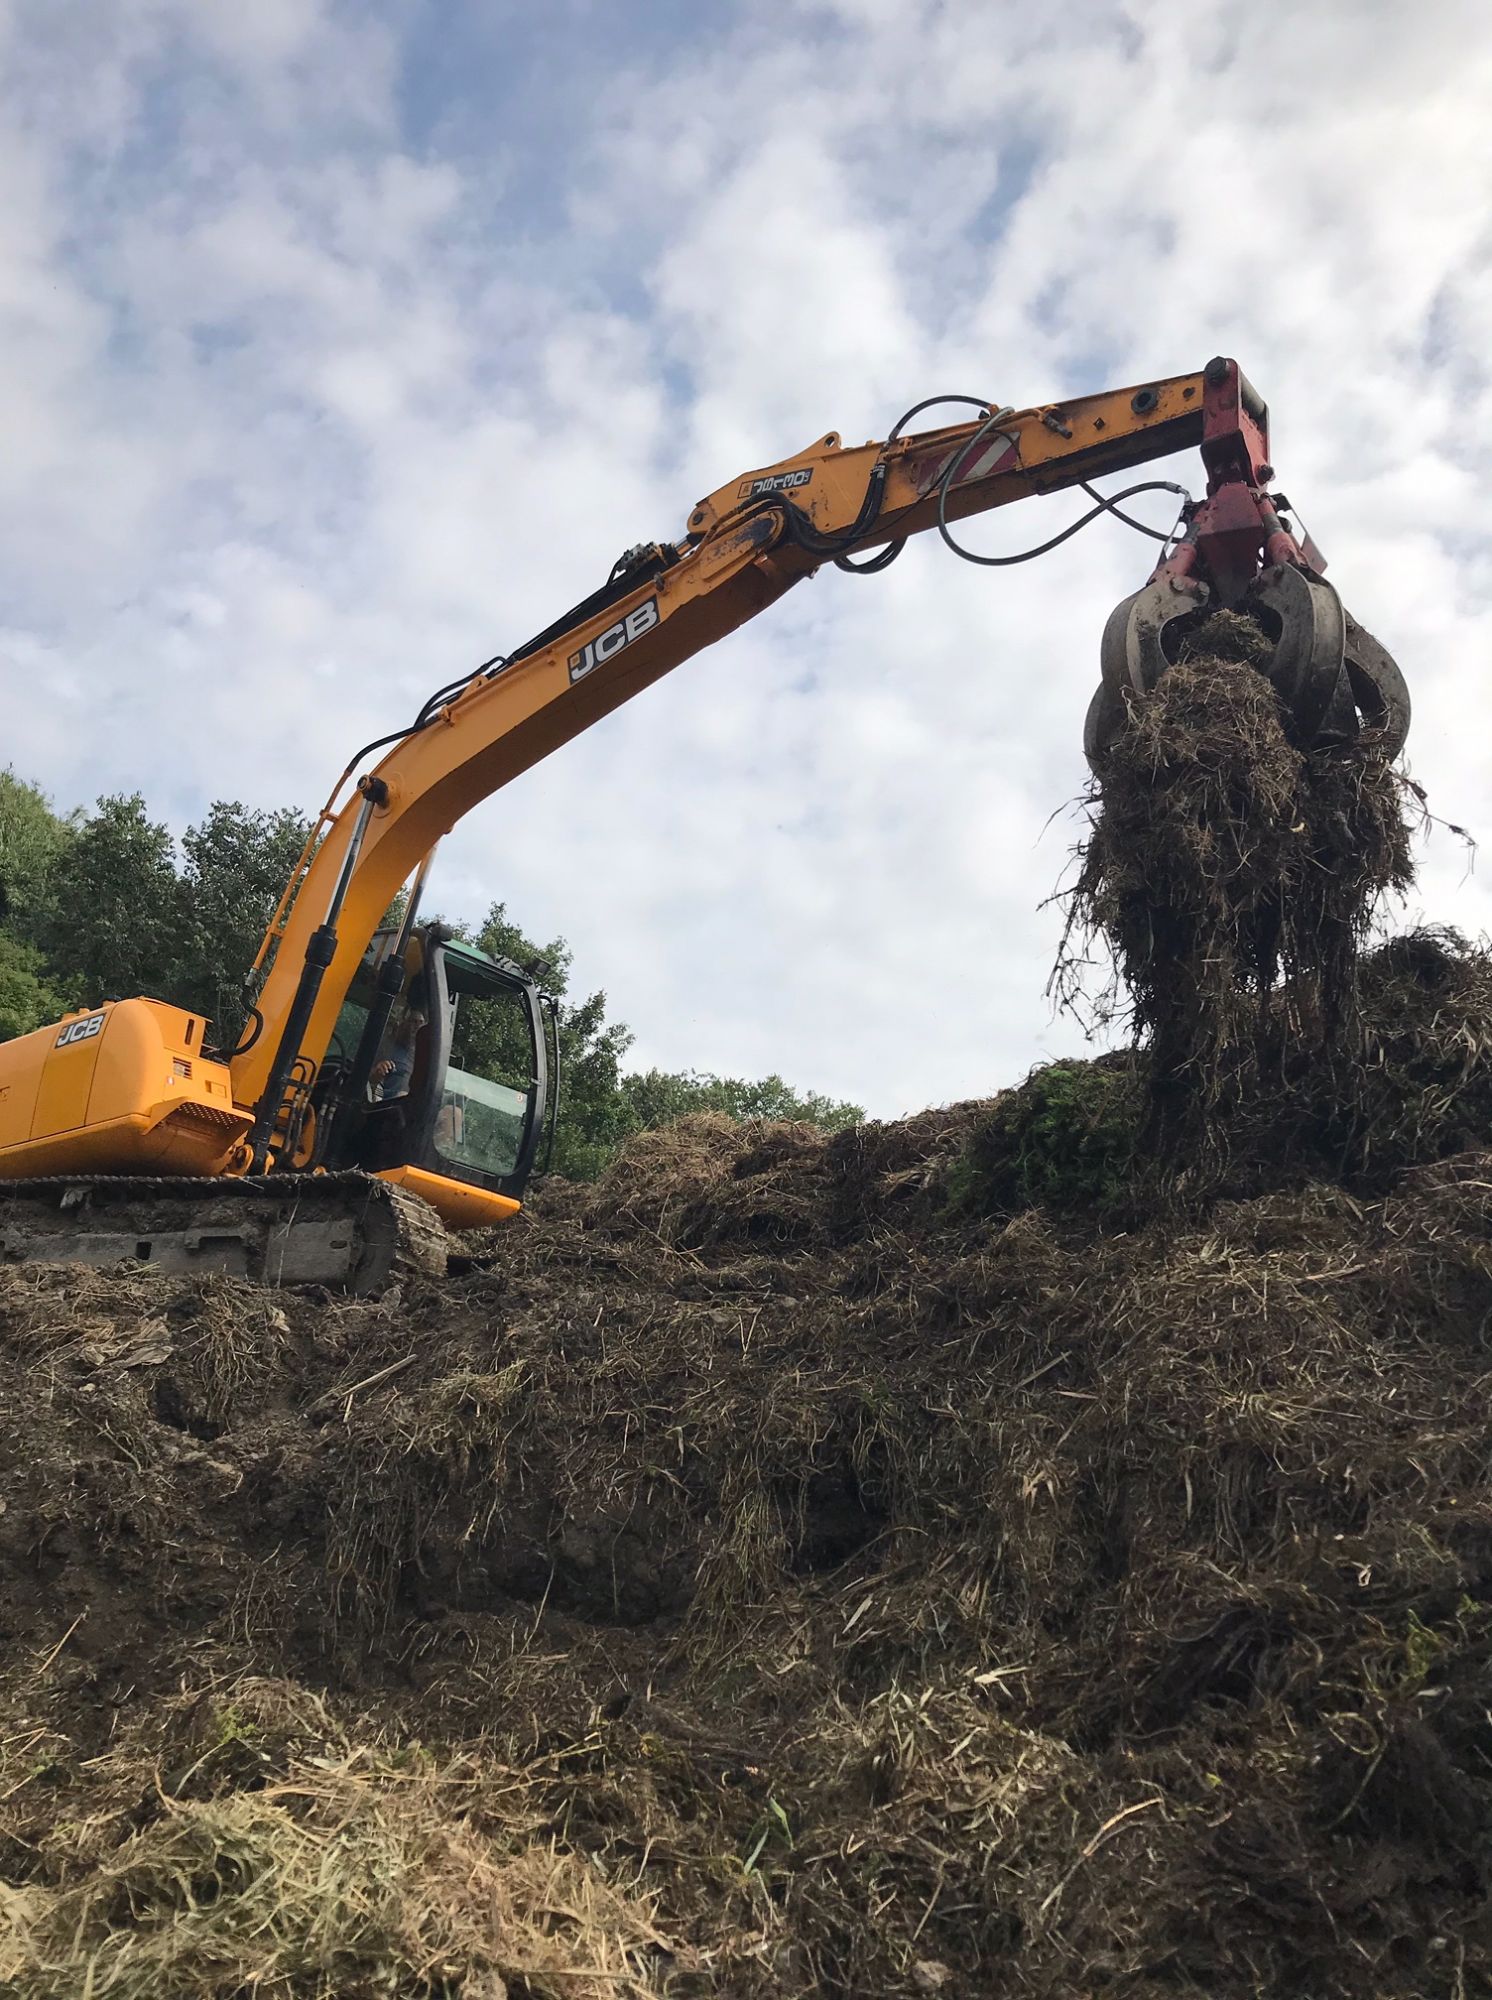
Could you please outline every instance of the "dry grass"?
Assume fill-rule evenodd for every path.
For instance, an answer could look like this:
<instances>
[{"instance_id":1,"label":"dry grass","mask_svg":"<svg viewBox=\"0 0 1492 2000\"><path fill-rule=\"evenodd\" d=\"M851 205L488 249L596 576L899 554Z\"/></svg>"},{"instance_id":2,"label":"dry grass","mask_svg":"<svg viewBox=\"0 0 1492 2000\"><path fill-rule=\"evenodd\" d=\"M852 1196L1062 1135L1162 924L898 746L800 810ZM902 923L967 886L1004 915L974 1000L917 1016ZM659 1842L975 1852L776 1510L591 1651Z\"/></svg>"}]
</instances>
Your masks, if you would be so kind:
<instances>
[{"instance_id":1,"label":"dry grass","mask_svg":"<svg viewBox=\"0 0 1492 2000\"><path fill-rule=\"evenodd\" d=\"M349 1410L343 1424L331 1431L320 1476L327 1495L327 1567L338 1611L366 1627L386 1626L410 1567L418 1565L433 1521L443 1517L460 1543L479 1542L492 1528L503 1488L505 1447L525 1378L525 1364L519 1361L485 1373L455 1372L411 1393L382 1401L368 1417Z\"/></svg>"},{"instance_id":2,"label":"dry grass","mask_svg":"<svg viewBox=\"0 0 1492 2000\"><path fill-rule=\"evenodd\" d=\"M87 1993L139 2000L262 1992L340 2000L361 1993L576 1996L658 1993L663 1969L681 1958L654 1923L653 1900L551 1840L540 1804L546 1772L509 1769L477 1748L448 1758L388 1738L376 1724L350 1733L305 1689L251 1679L190 1703L169 1704L151 1718L150 1741L123 1743L86 1773L89 1812L48 1828L25 1884L0 1887L0 1981L19 2000Z\"/></svg>"}]
</instances>

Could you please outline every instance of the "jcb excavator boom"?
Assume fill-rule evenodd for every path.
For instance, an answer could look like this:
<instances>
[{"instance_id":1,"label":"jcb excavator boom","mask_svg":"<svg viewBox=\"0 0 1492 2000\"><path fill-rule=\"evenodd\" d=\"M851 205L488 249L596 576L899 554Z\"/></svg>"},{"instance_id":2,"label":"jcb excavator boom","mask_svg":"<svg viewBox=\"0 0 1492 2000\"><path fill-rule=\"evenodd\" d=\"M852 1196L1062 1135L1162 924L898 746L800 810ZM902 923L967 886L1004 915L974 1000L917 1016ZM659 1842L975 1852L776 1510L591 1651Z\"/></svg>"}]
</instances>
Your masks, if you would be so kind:
<instances>
[{"instance_id":1,"label":"jcb excavator boom","mask_svg":"<svg viewBox=\"0 0 1492 2000\"><path fill-rule=\"evenodd\" d=\"M742 474L697 503L679 541L629 549L603 587L525 645L437 692L408 727L353 760L328 801L261 947L256 1033L223 1064L204 1061L195 1112L173 1126L141 1077L124 1092L134 1107L105 1134L88 1093L62 1092L51 1071L86 1040L108 1044L120 1012L157 1003L125 1002L0 1050L0 1180L39 1172L259 1177L274 1170L357 1169L374 1059L401 993L419 986L425 1109L375 1173L425 1197L453 1224L494 1217L481 1193L514 1207L544 1119L545 1044L534 989L515 966L486 971L450 959L450 942L412 930L375 942L382 915L447 830L500 787L828 563L865 574L885 567L911 535L933 528L961 555L950 524L1029 496L1083 487L1102 512L1143 488L1100 497L1089 482L1200 445L1208 473L1207 497L1186 502L1150 583L1110 618L1085 743L1098 762L1131 700L1148 693L1187 626L1219 604L1249 610L1277 642L1271 673L1305 741L1374 729L1396 750L1408 723L1407 696L1389 657L1346 619L1310 539L1290 532L1287 502L1269 492L1267 411L1234 362L1219 357L1198 373L1018 411L968 397L934 398L908 412L883 442L848 448L831 431L789 459ZM531 1062L521 1136L499 1176L439 1135L434 1093L442 1078L462 1076L465 1112L503 1108L470 1093L483 1078L457 1065L464 1016L486 1005L503 980L526 1012ZM927 408L950 402L973 405L973 420L925 433L905 428ZM7 1079L28 1061L39 1077L24 1115L6 1117ZM361 980L367 1002L349 1044L347 1007ZM385 753L343 796L364 755ZM47 1109L65 1097L68 1126Z\"/></svg>"}]
</instances>

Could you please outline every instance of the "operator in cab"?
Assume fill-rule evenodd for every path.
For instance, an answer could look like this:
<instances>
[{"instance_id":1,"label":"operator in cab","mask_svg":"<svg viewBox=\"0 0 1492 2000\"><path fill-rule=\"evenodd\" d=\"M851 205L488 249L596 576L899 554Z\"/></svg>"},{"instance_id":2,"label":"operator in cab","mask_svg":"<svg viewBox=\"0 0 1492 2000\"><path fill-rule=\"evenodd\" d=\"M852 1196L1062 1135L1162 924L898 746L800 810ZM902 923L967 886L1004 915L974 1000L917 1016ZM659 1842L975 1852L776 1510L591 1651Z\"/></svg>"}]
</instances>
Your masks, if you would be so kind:
<instances>
[{"instance_id":1,"label":"operator in cab","mask_svg":"<svg viewBox=\"0 0 1492 2000\"><path fill-rule=\"evenodd\" d=\"M393 1155L402 1152L407 1125L404 1109L422 1053L429 1018L423 988L413 990L391 1026L382 1051L369 1077L376 1105L384 1108L378 1121L380 1158L394 1164ZM437 1148L444 1152L459 1153L464 1130L464 1105L447 1092L437 1113L433 1136Z\"/></svg>"},{"instance_id":2,"label":"operator in cab","mask_svg":"<svg viewBox=\"0 0 1492 2000\"><path fill-rule=\"evenodd\" d=\"M423 993L412 993L401 1011L392 1022L382 1052L372 1068L371 1079L377 1102L388 1103L406 1096L409 1092L418 1053L419 1037L429 1022Z\"/></svg>"}]
</instances>

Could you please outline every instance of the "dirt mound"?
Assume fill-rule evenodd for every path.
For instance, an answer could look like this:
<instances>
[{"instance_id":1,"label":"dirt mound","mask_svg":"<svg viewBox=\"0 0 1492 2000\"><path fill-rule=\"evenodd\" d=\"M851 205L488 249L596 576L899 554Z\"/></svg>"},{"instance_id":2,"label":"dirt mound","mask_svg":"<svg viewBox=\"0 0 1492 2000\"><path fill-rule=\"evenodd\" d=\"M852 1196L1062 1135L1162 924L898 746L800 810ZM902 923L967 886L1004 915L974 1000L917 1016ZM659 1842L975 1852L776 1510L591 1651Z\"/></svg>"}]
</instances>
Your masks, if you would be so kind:
<instances>
[{"instance_id":1,"label":"dirt mound","mask_svg":"<svg viewBox=\"0 0 1492 2000\"><path fill-rule=\"evenodd\" d=\"M1485 1858L1492 1813L1492 1500L1486 1445L1492 1282L1492 1155L1465 1153L1371 1196L1320 1183L1216 1206L1206 1223L1101 1230L1084 1204L1045 1198L1070 1078L1020 1115L977 1105L835 1136L701 1120L638 1140L595 1189L556 1191L494 1241L493 1267L373 1305L149 1275L0 1271L0 1330L11 1388L0 1414L0 1983L18 1994L657 1994L1424 1995L1482 1991L1492 1969ZM1035 1206L993 1219L959 1204L959 1174L999 1114L1022 1138ZM1488 982L1440 939L1383 961L1384 988L1436 990L1443 1019ZM1393 1090L1418 1102L1442 1090L1439 1054L1392 1054Z\"/></svg>"},{"instance_id":2,"label":"dirt mound","mask_svg":"<svg viewBox=\"0 0 1492 2000\"><path fill-rule=\"evenodd\" d=\"M769 1246L781 1252L828 1246L883 1222L925 1219L938 1210L948 1172L986 1113L984 1104L972 1102L936 1109L897 1123L871 1122L830 1134L811 1124L733 1121L718 1114L693 1114L634 1140L594 1185L566 1208L589 1228L612 1236L651 1235L664 1247L690 1249L730 1243Z\"/></svg>"}]
</instances>

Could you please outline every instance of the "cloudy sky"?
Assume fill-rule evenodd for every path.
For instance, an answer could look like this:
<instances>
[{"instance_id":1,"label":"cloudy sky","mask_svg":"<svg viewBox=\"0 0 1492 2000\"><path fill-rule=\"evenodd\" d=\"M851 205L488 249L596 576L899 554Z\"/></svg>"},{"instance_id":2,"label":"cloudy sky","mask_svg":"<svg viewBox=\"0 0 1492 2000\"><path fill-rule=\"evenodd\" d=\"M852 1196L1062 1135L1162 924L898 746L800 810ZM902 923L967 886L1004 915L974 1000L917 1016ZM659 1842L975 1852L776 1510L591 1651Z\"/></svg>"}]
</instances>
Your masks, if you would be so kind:
<instances>
[{"instance_id":1,"label":"cloudy sky","mask_svg":"<svg viewBox=\"0 0 1492 2000\"><path fill-rule=\"evenodd\" d=\"M1215 351L1235 353L1271 403L1275 461L1350 607L1399 656L1416 696L1411 765L1447 818L1492 827L1492 377L1492 32L1482 0L1321 0L1269 21L1251 4L984 0L541 0L0 0L0 756L66 805L135 787L178 828L216 797L313 807L356 744L406 719L429 688L529 635L600 581L625 545L677 535L697 496L828 431L879 437L907 404L944 389L1023 405L1197 368ZM498 896L531 931L573 940L578 976L636 1028L638 1061L791 1078L890 1114L992 1088L1080 1038L1042 999L1061 917L1045 908L1077 829L1062 809L1084 782L1079 736L1106 609L1148 573L1147 544L1105 521L1039 564L999 573L958 564L930 538L878 579L826 573L488 803L445 844L436 902L473 918ZM1445 836L1431 842L1415 909L1477 931L1492 919L1487 882ZM1055 498L971 526L969 541L1009 550L1045 537L1077 508Z\"/></svg>"}]
</instances>

